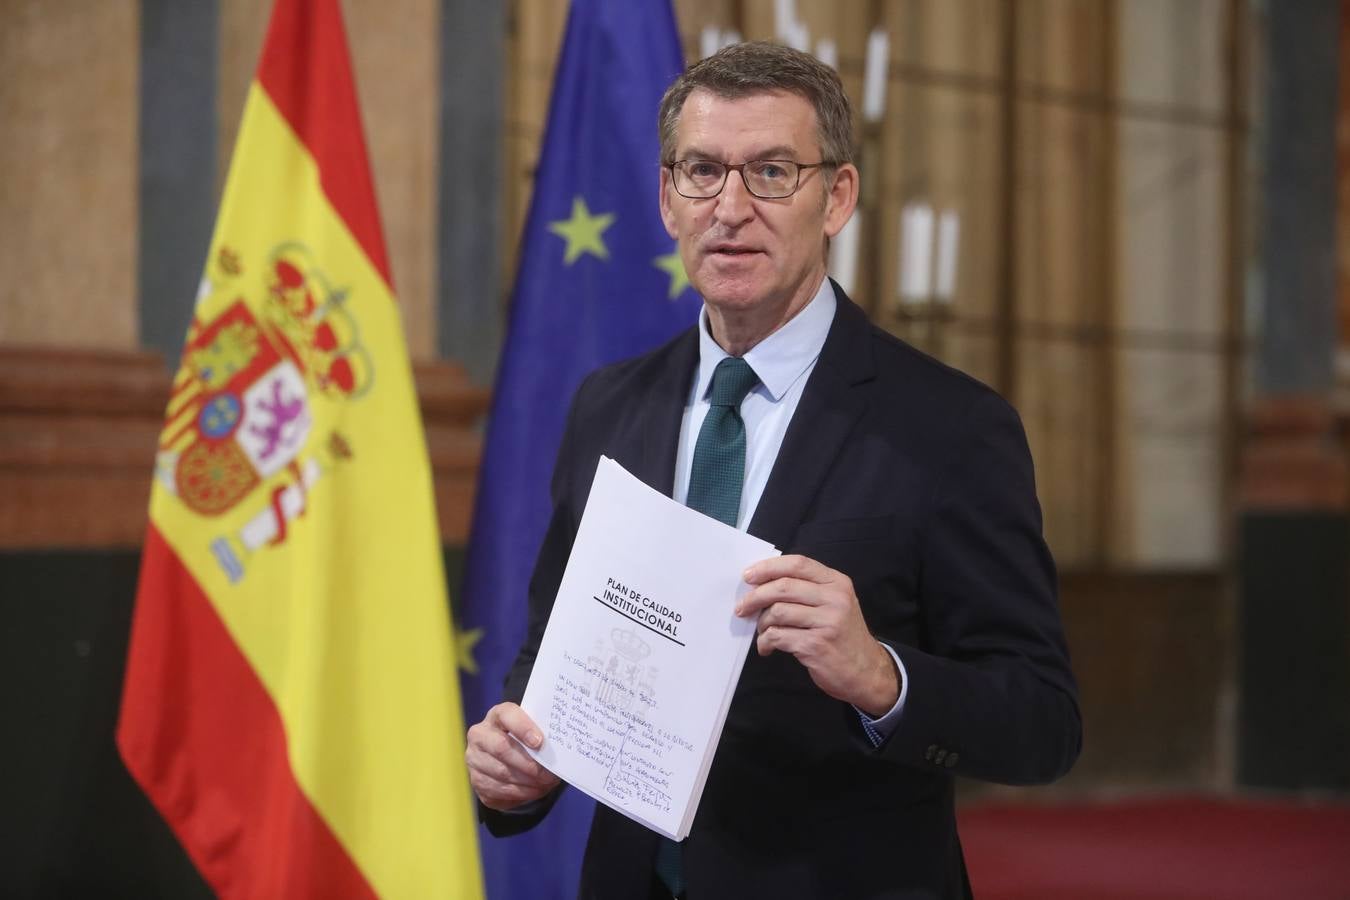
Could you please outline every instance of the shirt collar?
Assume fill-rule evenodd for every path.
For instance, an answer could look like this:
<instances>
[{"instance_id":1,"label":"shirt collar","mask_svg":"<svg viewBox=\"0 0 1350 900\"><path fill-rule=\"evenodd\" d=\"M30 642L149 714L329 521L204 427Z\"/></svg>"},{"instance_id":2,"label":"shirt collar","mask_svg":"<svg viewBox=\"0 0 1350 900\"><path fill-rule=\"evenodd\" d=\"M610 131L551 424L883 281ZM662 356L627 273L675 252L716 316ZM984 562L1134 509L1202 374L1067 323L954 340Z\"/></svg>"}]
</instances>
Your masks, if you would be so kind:
<instances>
[{"instance_id":1,"label":"shirt collar","mask_svg":"<svg viewBox=\"0 0 1350 900\"><path fill-rule=\"evenodd\" d=\"M754 346L744 358L758 376L763 387L774 402L778 401L819 356L835 314L837 301L828 279L823 279L820 287L808 304L786 323ZM706 399L716 365L729 355L711 337L706 303L699 318L699 347L700 359L694 397Z\"/></svg>"}]
</instances>

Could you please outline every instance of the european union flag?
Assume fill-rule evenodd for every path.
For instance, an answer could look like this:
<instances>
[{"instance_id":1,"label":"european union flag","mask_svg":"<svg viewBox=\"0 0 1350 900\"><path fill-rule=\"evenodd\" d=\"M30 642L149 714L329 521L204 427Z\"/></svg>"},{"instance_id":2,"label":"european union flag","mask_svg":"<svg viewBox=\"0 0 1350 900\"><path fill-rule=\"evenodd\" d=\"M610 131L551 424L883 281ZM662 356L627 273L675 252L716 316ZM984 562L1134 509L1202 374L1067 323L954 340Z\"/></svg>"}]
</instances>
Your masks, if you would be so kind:
<instances>
[{"instance_id":1,"label":"european union flag","mask_svg":"<svg viewBox=\"0 0 1350 900\"><path fill-rule=\"evenodd\" d=\"M652 349L695 321L701 301L689 288L675 246L661 223L656 196L660 174L656 118L661 94L683 68L683 54L669 0L573 0L561 53L489 422L462 592L462 628L478 641L473 648L479 671L464 680L465 719L475 723L499 700L504 676L524 637L527 583L550 515L549 480L571 396L584 376L599 366ZM481 839L484 872L491 900L574 898L593 803L578 791L569 789L541 825L518 837Z\"/></svg>"}]
</instances>

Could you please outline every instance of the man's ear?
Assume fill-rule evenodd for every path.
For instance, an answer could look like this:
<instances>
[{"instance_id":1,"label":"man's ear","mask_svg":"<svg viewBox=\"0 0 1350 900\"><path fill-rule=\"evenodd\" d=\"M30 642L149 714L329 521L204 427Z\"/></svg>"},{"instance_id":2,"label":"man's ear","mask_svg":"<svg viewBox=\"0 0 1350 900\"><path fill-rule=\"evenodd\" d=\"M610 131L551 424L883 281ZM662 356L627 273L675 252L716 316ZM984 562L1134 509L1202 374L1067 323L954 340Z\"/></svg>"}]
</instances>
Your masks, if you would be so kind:
<instances>
[{"instance_id":1,"label":"man's ear","mask_svg":"<svg viewBox=\"0 0 1350 900\"><path fill-rule=\"evenodd\" d=\"M836 171L827 196L825 224L824 231L827 237L832 238L842 229L856 208L859 192L859 172L852 163L843 163Z\"/></svg>"},{"instance_id":2,"label":"man's ear","mask_svg":"<svg viewBox=\"0 0 1350 900\"><path fill-rule=\"evenodd\" d=\"M659 171L659 204L662 220L669 236L673 239L678 239L678 229L674 213L671 207L671 199L670 170L663 166Z\"/></svg>"}]
</instances>

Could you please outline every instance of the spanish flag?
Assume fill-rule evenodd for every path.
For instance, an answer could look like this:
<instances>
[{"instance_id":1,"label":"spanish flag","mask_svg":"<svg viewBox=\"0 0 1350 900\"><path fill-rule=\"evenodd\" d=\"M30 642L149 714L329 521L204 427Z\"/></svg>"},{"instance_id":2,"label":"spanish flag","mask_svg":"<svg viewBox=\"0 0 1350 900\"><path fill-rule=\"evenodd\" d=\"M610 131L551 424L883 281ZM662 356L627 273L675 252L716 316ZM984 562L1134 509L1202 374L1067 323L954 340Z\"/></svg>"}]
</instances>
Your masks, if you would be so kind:
<instances>
[{"instance_id":1,"label":"spanish flag","mask_svg":"<svg viewBox=\"0 0 1350 900\"><path fill-rule=\"evenodd\" d=\"M470 898L483 896L469 788L463 760L463 727L429 466L370 175L338 0L277 0L246 108L195 310L160 439L117 738L122 757L212 888L221 898Z\"/></svg>"}]
</instances>

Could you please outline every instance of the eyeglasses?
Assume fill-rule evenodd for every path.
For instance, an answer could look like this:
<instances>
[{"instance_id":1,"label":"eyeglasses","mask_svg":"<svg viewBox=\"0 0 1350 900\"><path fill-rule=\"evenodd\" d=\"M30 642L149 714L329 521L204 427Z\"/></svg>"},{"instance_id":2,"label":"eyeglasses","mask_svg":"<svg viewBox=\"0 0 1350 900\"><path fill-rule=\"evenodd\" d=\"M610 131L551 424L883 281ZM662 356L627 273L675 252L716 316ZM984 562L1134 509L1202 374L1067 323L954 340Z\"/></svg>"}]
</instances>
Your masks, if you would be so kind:
<instances>
[{"instance_id":1,"label":"eyeglasses","mask_svg":"<svg viewBox=\"0 0 1350 900\"><path fill-rule=\"evenodd\" d=\"M755 160L735 165L705 159L686 159L669 164L675 190L682 196L689 199L709 199L717 196L723 189L731 170L739 171L745 186L752 195L761 199L781 199L789 197L798 191L802 172L807 169L835 165L825 161L807 164L786 160Z\"/></svg>"}]
</instances>

